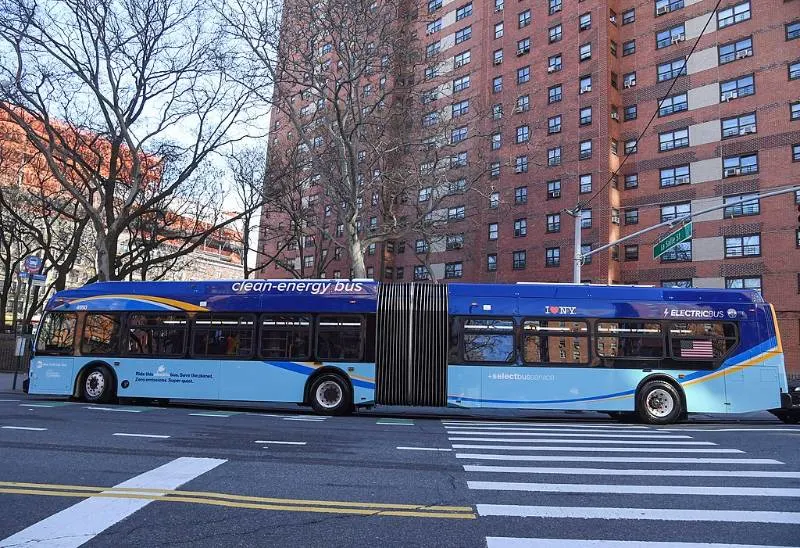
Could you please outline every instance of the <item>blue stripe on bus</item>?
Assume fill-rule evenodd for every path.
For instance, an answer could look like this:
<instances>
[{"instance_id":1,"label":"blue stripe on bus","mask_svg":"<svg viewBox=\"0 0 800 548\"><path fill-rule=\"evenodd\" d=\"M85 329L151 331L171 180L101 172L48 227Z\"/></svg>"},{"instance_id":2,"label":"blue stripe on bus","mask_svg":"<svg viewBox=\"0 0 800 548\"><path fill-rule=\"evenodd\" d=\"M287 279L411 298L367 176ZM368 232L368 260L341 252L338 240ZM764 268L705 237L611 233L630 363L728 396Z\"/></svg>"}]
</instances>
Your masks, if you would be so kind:
<instances>
[{"instance_id":1,"label":"blue stripe on bus","mask_svg":"<svg viewBox=\"0 0 800 548\"><path fill-rule=\"evenodd\" d=\"M309 376L319 368L329 364L321 364L317 367L296 362L280 362L264 361L263 363L274 366L279 368ZM371 389L375 389L375 382L372 382L348 376L353 386Z\"/></svg>"}]
</instances>

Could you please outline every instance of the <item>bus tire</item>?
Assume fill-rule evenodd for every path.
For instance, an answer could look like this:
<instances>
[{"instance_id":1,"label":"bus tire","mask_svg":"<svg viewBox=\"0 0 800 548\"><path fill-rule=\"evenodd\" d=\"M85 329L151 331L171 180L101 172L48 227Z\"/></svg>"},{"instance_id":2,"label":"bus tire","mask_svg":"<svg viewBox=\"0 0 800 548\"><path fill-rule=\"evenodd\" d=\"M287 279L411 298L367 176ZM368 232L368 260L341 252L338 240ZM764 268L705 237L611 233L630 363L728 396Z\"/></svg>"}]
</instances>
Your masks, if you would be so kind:
<instances>
[{"instance_id":1,"label":"bus tire","mask_svg":"<svg viewBox=\"0 0 800 548\"><path fill-rule=\"evenodd\" d=\"M674 386L668 382L661 380L652 380L644 384L637 394L637 413L641 421L650 424L662 425L675 423L683 412L681 398Z\"/></svg>"},{"instance_id":2,"label":"bus tire","mask_svg":"<svg viewBox=\"0 0 800 548\"><path fill-rule=\"evenodd\" d=\"M80 393L82 400L88 403L107 403L113 398L114 392L114 377L108 368L101 365L89 366L81 378Z\"/></svg>"},{"instance_id":3,"label":"bus tire","mask_svg":"<svg viewBox=\"0 0 800 548\"><path fill-rule=\"evenodd\" d=\"M352 392L350 388L349 383L340 376L332 373L328 373L319 376L312 384L309 393L309 399L312 407L316 413L324 415L340 415L349 414L352 410Z\"/></svg>"}]
</instances>

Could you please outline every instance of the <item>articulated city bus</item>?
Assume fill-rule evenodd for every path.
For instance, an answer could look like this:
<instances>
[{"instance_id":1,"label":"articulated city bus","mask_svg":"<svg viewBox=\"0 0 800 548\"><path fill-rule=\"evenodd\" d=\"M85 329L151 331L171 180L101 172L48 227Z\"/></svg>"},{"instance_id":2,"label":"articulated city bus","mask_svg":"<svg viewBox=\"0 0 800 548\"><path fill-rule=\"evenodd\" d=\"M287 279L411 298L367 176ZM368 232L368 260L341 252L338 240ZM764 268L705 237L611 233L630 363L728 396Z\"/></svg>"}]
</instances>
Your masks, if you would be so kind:
<instances>
[{"instance_id":1,"label":"articulated city bus","mask_svg":"<svg viewBox=\"0 0 800 548\"><path fill-rule=\"evenodd\" d=\"M69 395L91 402L106 402L120 398L293 402L312 406L320 414L345 414L360 406L393 405L601 411L617 414L636 414L644 423L669 424L691 413L740 413L770 409L783 420L794 420L774 309L753 291L558 284L382 284L365 280L246 280L189 282L103 282L57 293L48 302L31 361L29 391L34 394Z\"/></svg>"}]
</instances>

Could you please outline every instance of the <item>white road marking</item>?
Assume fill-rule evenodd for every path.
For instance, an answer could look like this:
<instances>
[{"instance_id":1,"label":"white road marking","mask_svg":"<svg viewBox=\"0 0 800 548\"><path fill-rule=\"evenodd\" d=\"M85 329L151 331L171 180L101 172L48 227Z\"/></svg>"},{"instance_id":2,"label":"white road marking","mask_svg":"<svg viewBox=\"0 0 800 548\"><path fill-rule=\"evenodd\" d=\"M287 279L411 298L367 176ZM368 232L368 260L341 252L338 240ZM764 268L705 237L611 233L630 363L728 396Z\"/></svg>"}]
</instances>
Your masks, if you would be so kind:
<instances>
[{"instance_id":1,"label":"white road marking","mask_svg":"<svg viewBox=\"0 0 800 548\"><path fill-rule=\"evenodd\" d=\"M663 521L757 523L800 524L800 513L788 512L744 510L665 509L655 508L579 507L540 506L477 504L477 510L480 516L502 516L556 518L646 520Z\"/></svg>"},{"instance_id":2,"label":"white road marking","mask_svg":"<svg viewBox=\"0 0 800 548\"><path fill-rule=\"evenodd\" d=\"M613 548L786 548L777 546L763 545L727 544L707 543L675 542L657 542L633 541L607 540L527 538L501 537L487 537L487 548Z\"/></svg>"},{"instance_id":3,"label":"white road marking","mask_svg":"<svg viewBox=\"0 0 800 548\"><path fill-rule=\"evenodd\" d=\"M635 476L680 477L730 477L753 478L777 478L800 479L800 472L754 471L724 470L699 470L683 469L675 470L653 469L616 469L594 468L560 467L492 466L488 465L463 465L465 472L521 473L538 474L588 475L607 476Z\"/></svg>"},{"instance_id":4,"label":"white road marking","mask_svg":"<svg viewBox=\"0 0 800 548\"><path fill-rule=\"evenodd\" d=\"M658 431L671 433L674 432L768 432L780 432L784 433L792 431L800 431L800 427L794 427L789 425L779 428L704 428L665 430L660 430Z\"/></svg>"},{"instance_id":5,"label":"white road marking","mask_svg":"<svg viewBox=\"0 0 800 548\"><path fill-rule=\"evenodd\" d=\"M75 548L86 543L99 534L154 501L145 499L103 498L88 498L32 525L15 534L0 541L0 547L16 546L58 548ZM126 489L158 489L173 490L226 462L222 459L181 457L119 484L114 487ZM160 496L159 493L149 493L154 497Z\"/></svg>"},{"instance_id":6,"label":"white road marking","mask_svg":"<svg viewBox=\"0 0 800 548\"><path fill-rule=\"evenodd\" d=\"M478 425L483 426L504 426L531 427L535 428L542 427L574 428L585 429L591 429L595 428L602 429L629 430L649 430L649 427L640 425L597 424L558 423L520 422L496 421L453 421L443 420L442 424L449 426Z\"/></svg>"},{"instance_id":7,"label":"white road marking","mask_svg":"<svg viewBox=\"0 0 800 548\"><path fill-rule=\"evenodd\" d=\"M41 404L20 404L21 407L43 408L51 408L56 407L55 405Z\"/></svg>"},{"instance_id":8,"label":"white road marking","mask_svg":"<svg viewBox=\"0 0 800 548\"><path fill-rule=\"evenodd\" d=\"M329 417L305 417L299 416L301 417L287 417L283 419L286 420L299 421L320 422L324 421Z\"/></svg>"},{"instance_id":9,"label":"white road marking","mask_svg":"<svg viewBox=\"0 0 800 548\"><path fill-rule=\"evenodd\" d=\"M439 448L417 447L401 446L397 446L396 449L401 450L406 450L427 451L450 452L454 449L446 448Z\"/></svg>"},{"instance_id":10,"label":"white road marking","mask_svg":"<svg viewBox=\"0 0 800 548\"><path fill-rule=\"evenodd\" d=\"M262 440L258 440L253 443L262 444L267 444L288 445L303 446L307 444L307 442L291 441L274 441Z\"/></svg>"},{"instance_id":11,"label":"white road marking","mask_svg":"<svg viewBox=\"0 0 800 548\"><path fill-rule=\"evenodd\" d=\"M476 449L499 450L526 451L555 451L578 452L622 452L629 453L657 451L659 453L704 453L727 454L741 454L745 452L737 449L723 448L712 448L706 449L663 447L656 448L648 447L583 447L561 446L526 446L492 445L458 444L453 444L454 449Z\"/></svg>"},{"instance_id":12,"label":"white road marking","mask_svg":"<svg viewBox=\"0 0 800 548\"><path fill-rule=\"evenodd\" d=\"M777 465L786 464L781 461L770 459L744 458L701 458L679 457L640 457L588 456L544 455L521 455L487 454L456 453L456 458L465 459L523 461L548 462L595 462L636 463L688 464L740 464Z\"/></svg>"},{"instance_id":13,"label":"white road marking","mask_svg":"<svg viewBox=\"0 0 800 548\"><path fill-rule=\"evenodd\" d=\"M705 446L714 446L718 444L706 441L687 441L681 440L675 441L653 440L627 440L583 439L565 439L533 438L491 438L469 437L449 437L448 441L470 441L493 442L516 443L555 443L609 445L616 444L620 445L624 444L639 445L682 445Z\"/></svg>"},{"instance_id":14,"label":"white road marking","mask_svg":"<svg viewBox=\"0 0 800 548\"><path fill-rule=\"evenodd\" d=\"M0 399L0 402L6 403L7 402L18 402L21 400L17 399Z\"/></svg>"},{"instance_id":15,"label":"white road marking","mask_svg":"<svg viewBox=\"0 0 800 548\"><path fill-rule=\"evenodd\" d=\"M470 435L493 436L530 436L596 438L646 439L692 439L692 436L684 435L662 434L629 434L605 433L565 432L543 429L519 431L511 431L479 430L472 429L466 430L461 430L451 429L446 432L450 435Z\"/></svg>"},{"instance_id":16,"label":"white road marking","mask_svg":"<svg viewBox=\"0 0 800 548\"><path fill-rule=\"evenodd\" d=\"M140 410L129 409L115 408L98 407L90 406L86 406L85 409L94 410L105 411L116 412L139 413L142 411Z\"/></svg>"},{"instance_id":17,"label":"white road marking","mask_svg":"<svg viewBox=\"0 0 800 548\"><path fill-rule=\"evenodd\" d=\"M681 495L702 496L743 496L754 497L758 496L800 498L800 489L794 488L738 487L695 486L673 485L629 485L597 484L563 484L541 483L510 482L474 481L468 481L468 489L480 490L561 493L605 494Z\"/></svg>"},{"instance_id":18,"label":"white road marking","mask_svg":"<svg viewBox=\"0 0 800 548\"><path fill-rule=\"evenodd\" d=\"M128 437L137 437L148 438L165 439L170 438L170 436L168 435L144 434L132 433L114 433L113 436Z\"/></svg>"},{"instance_id":19,"label":"white road marking","mask_svg":"<svg viewBox=\"0 0 800 548\"><path fill-rule=\"evenodd\" d=\"M38 431L46 431L47 429L48 428L36 427L11 426L9 424L8 426L4 426L0 427L0 428L5 429L15 430Z\"/></svg>"},{"instance_id":20,"label":"white road marking","mask_svg":"<svg viewBox=\"0 0 800 548\"><path fill-rule=\"evenodd\" d=\"M188 415L193 416L214 417L218 417L227 418L231 416L231 415L224 414L208 413L191 413Z\"/></svg>"}]
</instances>

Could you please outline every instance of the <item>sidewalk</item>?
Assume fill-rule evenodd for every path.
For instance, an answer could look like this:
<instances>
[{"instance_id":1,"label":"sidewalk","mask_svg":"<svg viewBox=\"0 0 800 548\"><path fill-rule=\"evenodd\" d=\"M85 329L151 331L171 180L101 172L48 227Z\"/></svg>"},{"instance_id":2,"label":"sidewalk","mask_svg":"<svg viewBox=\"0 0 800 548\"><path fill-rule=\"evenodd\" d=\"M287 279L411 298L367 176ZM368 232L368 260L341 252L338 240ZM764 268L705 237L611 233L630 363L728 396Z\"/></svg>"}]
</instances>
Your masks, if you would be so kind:
<instances>
[{"instance_id":1,"label":"sidewalk","mask_svg":"<svg viewBox=\"0 0 800 548\"><path fill-rule=\"evenodd\" d=\"M17 378L17 382L16 391L12 390L14 373L5 371L0 372L0 392L15 392L22 393L22 383L27 377L27 370L23 371L20 371Z\"/></svg>"}]
</instances>

